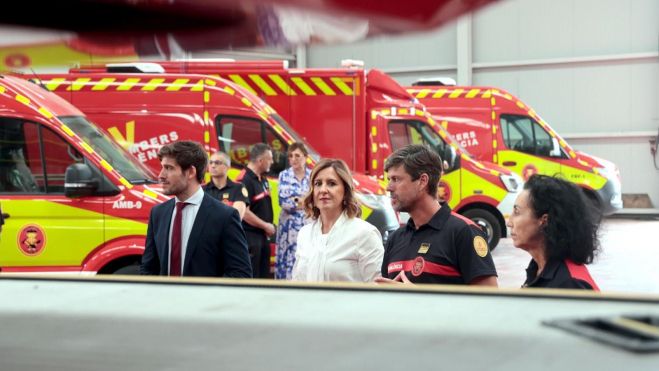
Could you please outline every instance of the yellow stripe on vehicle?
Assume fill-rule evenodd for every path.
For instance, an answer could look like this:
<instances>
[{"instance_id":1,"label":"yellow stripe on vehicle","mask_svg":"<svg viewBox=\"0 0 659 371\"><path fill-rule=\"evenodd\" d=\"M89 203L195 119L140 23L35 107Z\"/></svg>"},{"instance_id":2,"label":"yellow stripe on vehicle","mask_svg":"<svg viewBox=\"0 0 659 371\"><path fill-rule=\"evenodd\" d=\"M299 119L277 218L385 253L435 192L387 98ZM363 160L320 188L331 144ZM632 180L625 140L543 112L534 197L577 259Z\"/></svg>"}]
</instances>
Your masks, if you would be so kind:
<instances>
[{"instance_id":1,"label":"yellow stripe on vehicle","mask_svg":"<svg viewBox=\"0 0 659 371\"><path fill-rule=\"evenodd\" d=\"M491 102L491 106L494 106L492 107L496 106L496 101L495 97L491 97L490 104Z\"/></svg>"},{"instance_id":2,"label":"yellow stripe on vehicle","mask_svg":"<svg viewBox=\"0 0 659 371\"><path fill-rule=\"evenodd\" d=\"M497 140L493 140L492 146L494 150L495 149L497 148Z\"/></svg>"},{"instance_id":3,"label":"yellow stripe on vehicle","mask_svg":"<svg viewBox=\"0 0 659 371\"><path fill-rule=\"evenodd\" d=\"M68 135L72 137L76 134L67 126L68 125L62 124L61 127L62 130Z\"/></svg>"},{"instance_id":4,"label":"yellow stripe on vehicle","mask_svg":"<svg viewBox=\"0 0 659 371\"><path fill-rule=\"evenodd\" d=\"M209 123L210 119L210 115L208 111L206 109L204 112L204 121L205 123Z\"/></svg>"},{"instance_id":5,"label":"yellow stripe on vehicle","mask_svg":"<svg viewBox=\"0 0 659 371\"><path fill-rule=\"evenodd\" d=\"M144 189L143 193L147 196L153 199L158 199L158 194L153 191L149 189Z\"/></svg>"},{"instance_id":6,"label":"yellow stripe on vehicle","mask_svg":"<svg viewBox=\"0 0 659 371\"><path fill-rule=\"evenodd\" d=\"M274 96L278 94L268 85L266 81L261 78L261 76L255 74L251 74L247 76L268 96Z\"/></svg>"},{"instance_id":7,"label":"yellow stripe on vehicle","mask_svg":"<svg viewBox=\"0 0 659 371\"><path fill-rule=\"evenodd\" d=\"M48 119L50 119L55 116L54 115L44 107L40 107L38 110L42 115Z\"/></svg>"},{"instance_id":8,"label":"yellow stripe on vehicle","mask_svg":"<svg viewBox=\"0 0 659 371\"><path fill-rule=\"evenodd\" d=\"M152 78L148 83L143 86L141 90L146 91L153 91L165 81L165 79L159 78Z\"/></svg>"},{"instance_id":9,"label":"yellow stripe on vehicle","mask_svg":"<svg viewBox=\"0 0 659 371\"><path fill-rule=\"evenodd\" d=\"M316 94L307 84L302 78L298 77L292 77L291 80L296 86L302 90L305 95L308 95L315 96Z\"/></svg>"},{"instance_id":10,"label":"yellow stripe on vehicle","mask_svg":"<svg viewBox=\"0 0 659 371\"><path fill-rule=\"evenodd\" d=\"M487 90L482 94L482 98L486 99L489 98L493 98L491 92L491 90L487 89L489 90Z\"/></svg>"},{"instance_id":11,"label":"yellow stripe on vehicle","mask_svg":"<svg viewBox=\"0 0 659 371\"><path fill-rule=\"evenodd\" d=\"M82 147L90 154L94 152L93 148L88 144L86 142L82 141L81 144Z\"/></svg>"},{"instance_id":12,"label":"yellow stripe on vehicle","mask_svg":"<svg viewBox=\"0 0 659 371\"><path fill-rule=\"evenodd\" d=\"M225 92L231 95L234 95L235 94L235 90L228 86L225 86L223 89Z\"/></svg>"},{"instance_id":13,"label":"yellow stripe on vehicle","mask_svg":"<svg viewBox=\"0 0 659 371\"><path fill-rule=\"evenodd\" d=\"M29 106L31 102L28 98L22 95L18 94L17 94L15 98L15 100L25 105Z\"/></svg>"},{"instance_id":14,"label":"yellow stripe on vehicle","mask_svg":"<svg viewBox=\"0 0 659 371\"><path fill-rule=\"evenodd\" d=\"M332 77L330 79L338 89L346 95L353 95L354 93L351 87L347 85L343 79L339 77Z\"/></svg>"},{"instance_id":15,"label":"yellow stripe on vehicle","mask_svg":"<svg viewBox=\"0 0 659 371\"><path fill-rule=\"evenodd\" d=\"M461 94L463 91L463 89L455 89L449 96L449 98L458 98Z\"/></svg>"},{"instance_id":16,"label":"yellow stripe on vehicle","mask_svg":"<svg viewBox=\"0 0 659 371\"><path fill-rule=\"evenodd\" d=\"M114 170L112 166L107 161L103 159L101 162L102 167L106 169L107 171L112 172Z\"/></svg>"},{"instance_id":17,"label":"yellow stripe on vehicle","mask_svg":"<svg viewBox=\"0 0 659 371\"><path fill-rule=\"evenodd\" d=\"M244 97L242 99L241 97L241 102L248 107L251 107L252 106L252 102L248 99Z\"/></svg>"},{"instance_id":18,"label":"yellow stripe on vehicle","mask_svg":"<svg viewBox=\"0 0 659 371\"><path fill-rule=\"evenodd\" d=\"M480 91L480 89L472 89L466 94L466 98L473 98L478 95L478 94Z\"/></svg>"},{"instance_id":19,"label":"yellow stripe on vehicle","mask_svg":"<svg viewBox=\"0 0 659 371\"><path fill-rule=\"evenodd\" d=\"M204 89L204 80L198 80L190 89L190 91L203 91Z\"/></svg>"},{"instance_id":20,"label":"yellow stripe on vehicle","mask_svg":"<svg viewBox=\"0 0 659 371\"><path fill-rule=\"evenodd\" d=\"M0 94L4 94L6 89L5 88L4 86L0 86Z\"/></svg>"},{"instance_id":21,"label":"yellow stripe on vehicle","mask_svg":"<svg viewBox=\"0 0 659 371\"><path fill-rule=\"evenodd\" d=\"M215 80L207 79L205 81L206 86L207 85L212 86L216 86L216 82Z\"/></svg>"},{"instance_id":22,"label":"yellow stripe on vehicle","mask_svg":"<svg viewBox=\"0 0 659 371\"><path fill-rule=\"evenodd\" d=\"M129 189L133 188L133 185L129 182L123 177L120 177L119 180L127 189Z\"/></svg>"},{"instance_id":23,"label":"yellow stripe on vehicle","mask_svg":"<svg viewBox=\"0 0 659 371\"><path fill-rule=\"evenodd\" d=\"M188 79L176 79L175 81L170 84L169 85L166 89L166 91L178 91L190 80Z\"/></svg>"},{"instance_id":24,"label":"yellow stripe on vehicle","mask_svg":"<svg viewBox=\"0 0 659 371\"><path fill-rule=\"evenodd\" d=\"M274 82L287 96L296 96L297 94L288 84L285 80L281 78L281 76L274 74L267 75L273 83Z\"/></svg>"},{"instance_id":25,"label":"yellow stripe on vehicle","mask_svg":"<svg viewBox=\"0 0 659 371\"><path fill-rule=\"evenodd\" d=\"M57 89L66 79L64 78L53 78L53 79L46 82L46 87L49 91L53 91Z\"/></svg>"},{"instance_id":26,"label":"yellow stripe on vehicle","mask_svg":"<svg viewBox=\"0 0 659 371\"><path fill-rule=\"evenodd\" d=\"M210 141L210 135L209 131L204 131L204 141L205 143L209 143Z\"/></svg>"},{"instance_id":27,"label":"yellow stripe on vehicle","mask_svg":"<svg viewBox=\"0 0 659 371\"><path fill-rule=\"evenodd\" d=\"M140 80L139 78L128 78L118 86L116 90L119 91L128 91L134 87Z\"/></svg>"},{"instance_id":28,"label":"yellow stripe on vehicle","mask_svg":"<svg viewBox=\"0 0 659 371\"><path fill-rule=\"evenodd\" d=\"M370 208L364 205L360 205L361 211L362 211L361 216L362 219L365 220L370 216L373 210Z\"/></svg>"},{"instance_id":29,"label":"yellow stripe on vehicle","mask_svg":"<svg viewBox=\"0 0 659 371\"><path fill-rule=\"evenodd\" d=\"M409 113L408 109L406 108L400 108L398 114L401 115L408 115Z\"/></svg>"},{"instance_id":30,"label":"yellow stripe on vehicle","mask_svg":"<svg viewBox=\"0 0 659 371\"><path fill-rule=\"evenodd\" d=\"M268 117L268 116L265 112L259 111L258 113L259 117L260 117L265 121L267 121Z\"/></svg>"},{"instance_id":31,"label":"yellow stripe on vehicle","mask_svg":"<svg viewBox=\"0 0 659 371\"><path fill-rule=\"evenodd\" d=\"M372 169L377 169L378 167L378 162L375 158L373 161L372 159Z\"/></svg>"},{"instance_id":32,"label":"yellow stripe on vehicle","mask_svg":"<svg viewBox=\"0 0 659 371\"><path fill-rule=\"evenodd\" d=\"M204 91L203 98L203 99L205 103L209 103L210 101L210 92L208 91Z\"/></svg>"},{"instance_id":33,"label":"yellow stripe on vehicle","mask_svg":"<svg viewBox=\"0 0 659 371\"><path fill-rule=\"evenodd\" d=\"M109 85L113 83L116 79L114 78L102 78L101 80L95 83L92 87L92 91L102 91L106 90Z\"/></svg>"},{"instance_id":34,"label":"yellow stripe on vehicle","mask_svg":"<svg viewBox=\"0 0 659 371\"><path fill-rule=\"evenodd\" d=\"M492 116L492 120L496 120L496 112L494 111L492 111L491 116Z\"/></svg>"},{"instance_id":35,"label":"yellow stripe on vehicle","mask_svg":"<svg viewBox=\"0 0 659 371\"><path fill-rule=\"evenodd\" d=\"M377 145L376 143L372 143L372 153L376 153L377 151Z\"/></svg>"},{"instance_id":36,"label":"yellow stripe on vehicle","mask_svg":"<svg viewBox=\"0 0 659 371\"><path fill-rule=\"evenodd\" d=\"M431 91L430 89L422 89L416 94L416 98L421 99L426 97Z\"/></svg>"},{"instance_id":37,"label":"yellow stripe on vehicle","mask_svg":"<svg viewBox=\"0 0 659 371\"><path fill-rule=\"evenodd\" d=\"M516 101L516 104L519 108L524 109L525 107L525 105L520 101Z\"/></svg>"},{"instance_id":38,"label":"yellow stripe on vehicle","mask_svg":"<svg viewBox=\"0 0 659 371\"><path fill-rule=\"evenodd\" d=\"M432 96L432 98L442 98L447 91L446 89L438 89Z\"/></svg>"},{"instance_id":39,"label":"yellow stripe on vehicle","mask_svg":"<svg viewBox=\"0 0 659 371\"><path fill-rule=\"evenodd\" d=\"M73 81L67 90L74 91L78 91L88 83L91 79L92 78L78 78L74 81Z\"/></svg>"},{"instance_id":40,"label":"yellow stripe on vehicle","mask_svg":"<svg viewBox=\"0 0 659 371\"><path fill-rule=\"evenodd\" d=\"M372 112L371 110L371 119L374 119L372 120L376 119L378 114L377 111L373 110Z\"/></svg>"},{"instance_id":41,"label":"yellow stripe on vehicle","mask_svg":"<svg viewBox=\"0 0 659 371\"><path fill-rule=\"evenodd\" d=\"M325 95L334 96L337 94L324 82L322 78L318 77L312 77L311 80Z\"/></svg>"},{"instance_id":42,"label":"yellow stripe on vehicle","mask_svg":"<svg viewBox=\"0 0 659 371\"><path fill-rule=\"evenodd\" d=\"M377 128L376 126L372 126L371 129L371 135L375 137L376 135L377 137Z\"/></svg>"},{"instance_id":43,"label":"yellow stripe on vehicle","mask_svg":"<svg viewBox=\"0 0 659 371\"><path fill-rule=\"evenodd\" d=\"M231 80L243 87L254 94L258 94L240 75L232 74L228 76Z\"/></svg>"}]
</instances>

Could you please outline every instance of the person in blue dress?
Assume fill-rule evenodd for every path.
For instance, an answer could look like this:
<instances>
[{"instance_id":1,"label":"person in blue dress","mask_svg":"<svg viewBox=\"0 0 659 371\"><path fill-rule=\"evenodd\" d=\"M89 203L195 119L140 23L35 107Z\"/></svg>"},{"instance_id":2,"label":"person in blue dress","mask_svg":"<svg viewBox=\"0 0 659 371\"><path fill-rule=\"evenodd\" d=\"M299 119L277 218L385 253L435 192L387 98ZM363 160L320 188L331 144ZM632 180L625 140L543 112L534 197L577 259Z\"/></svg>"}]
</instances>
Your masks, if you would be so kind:
<instances>
[{"instance_id":1,"label":"person in blue dress","mask_svg":"<svg viewBox=\"0 0 659 371\"><path fill-rule=\"evenodd\" d=\"M302 143L294 143L288 147L288 158L290 166L279 174L279 204L281 208L277 233L277 245L275 267L275 279L283 279L290 280L294 264L297 244L297 236L299 231L305 223L304 207L301 203L309 189L309 180L311 171L306 165L308 151Z\"/></svg>"}]
</instances>

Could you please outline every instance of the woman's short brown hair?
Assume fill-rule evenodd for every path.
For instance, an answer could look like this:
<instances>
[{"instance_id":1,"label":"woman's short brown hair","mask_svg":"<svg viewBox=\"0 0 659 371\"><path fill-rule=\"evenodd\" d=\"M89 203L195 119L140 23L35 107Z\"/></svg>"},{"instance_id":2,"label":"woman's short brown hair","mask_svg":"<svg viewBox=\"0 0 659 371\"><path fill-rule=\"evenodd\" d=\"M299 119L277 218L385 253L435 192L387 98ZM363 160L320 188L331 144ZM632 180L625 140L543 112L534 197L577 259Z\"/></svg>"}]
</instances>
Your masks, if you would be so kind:
<instances>
[{"instance_id":1,"label":"woman's short brown hair","mask_svg":"<svg viewBox=\"0 0 659 371\"><path fill-rule=\"evenodd\" d=\"M313 196L315 187L314 182L319 172L330 167L334 169L338 176L342 180L344 187L344 198L342 204L343 209L350 218L361 216L361 208L355 196L354 186L352 177L347 165L343 160L337 159L322 159L316 164L311 173L310 180L310 189L304 199L305 214L314 220L319 218L320 210L314 205Z\"/></svg>"},{"instance_id":2,"label":"woman's short brown hair","mask_svg":"<svg viewBox=\"0 0 659 371\"><path fill-rule=\"evenodd\" d=\"M292 143L288 148L287 153L289 155L296 150L300 150L306 157L308 154L308 152L304 144L300 142L294 142L296 143Z\"/></svg>"}]
</instances>

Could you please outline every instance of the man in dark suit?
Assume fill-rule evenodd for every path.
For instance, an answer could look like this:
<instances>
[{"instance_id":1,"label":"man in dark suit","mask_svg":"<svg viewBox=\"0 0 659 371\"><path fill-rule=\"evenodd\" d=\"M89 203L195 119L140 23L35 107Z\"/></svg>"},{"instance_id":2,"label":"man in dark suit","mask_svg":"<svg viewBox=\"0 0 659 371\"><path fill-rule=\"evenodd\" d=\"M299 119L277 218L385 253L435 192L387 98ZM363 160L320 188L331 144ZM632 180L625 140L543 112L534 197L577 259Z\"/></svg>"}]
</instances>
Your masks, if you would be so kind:
<instances>
[{"instance_id":1,"label":"man in dark suit","mask_svg":"<svg viewBox=\"0 0 659 371\"><path fill-rule=\"evenodd\" d=\"M205 194L200 185L202 181L208 160L206 153L199 143L188 141L180 141L163 146L158 154L162 167L159 178L164 194L176 196L175 198L154 207L151 212L148 226L145 249L140 270L142 275L196 276L252 277L252 270L245 235L238 212L234 209Z\"/></svg>"}]
</instances>

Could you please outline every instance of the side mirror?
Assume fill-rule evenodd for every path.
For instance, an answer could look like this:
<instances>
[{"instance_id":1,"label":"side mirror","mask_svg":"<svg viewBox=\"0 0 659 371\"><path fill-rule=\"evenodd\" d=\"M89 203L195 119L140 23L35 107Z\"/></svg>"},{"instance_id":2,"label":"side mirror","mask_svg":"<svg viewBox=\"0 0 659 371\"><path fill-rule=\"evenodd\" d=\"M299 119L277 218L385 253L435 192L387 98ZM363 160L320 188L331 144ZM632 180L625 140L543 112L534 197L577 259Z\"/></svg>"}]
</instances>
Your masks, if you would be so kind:
<instances>
[{"instance_id":1,"label":"side mirror","mask_svg":"<svg viewBox=\"0 0 659 371\"><path fill-rule=\"evenodd\" d=\"M561 155L561 149L558 141L556 138L552 138L552 148L549 154L552 157L560 157Z\"/></svg>"},{"instance_id":2,"label":"side mirror","mask_svg":"<svg viewBox=\"0 0 659 371\"><path fill-rule=\"evenodd\" d=\"M95 178L91 168L87 164L81 163L76 163L67 167L65 175L65 182L64 186L65 192L65 197L74 198L92 195L99 186L99 180Z\"/></svg>"}]
</instances>

